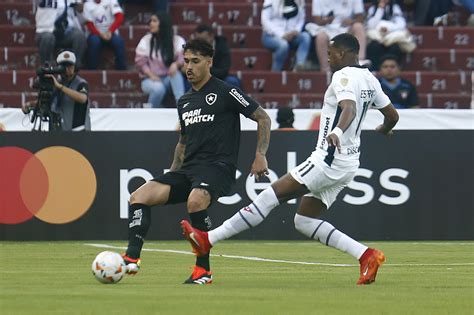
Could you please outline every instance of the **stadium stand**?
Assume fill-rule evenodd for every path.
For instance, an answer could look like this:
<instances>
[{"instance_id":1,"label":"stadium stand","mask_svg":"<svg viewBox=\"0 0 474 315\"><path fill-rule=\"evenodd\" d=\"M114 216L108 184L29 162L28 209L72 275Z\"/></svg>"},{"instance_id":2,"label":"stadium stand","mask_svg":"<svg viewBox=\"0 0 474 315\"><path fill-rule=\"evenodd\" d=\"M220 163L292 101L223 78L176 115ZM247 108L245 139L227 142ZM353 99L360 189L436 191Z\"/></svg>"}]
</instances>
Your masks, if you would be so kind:
<instances>
[{"instance_id":1,"label":"stadium stand","mask_svg":"<svg viewBox=\"0 0 474 315\"><path fill-rule=\"evenodd\" d=\"M287 71L276 73L270 72L271 60L271 53L263 48L261 42L260 10L262 1L239 1L221 0L209 1L173 0L170 5L170 12L177 33L187 39L198 23L207 23L216 27L216 33L226 35L232 50L232 70L242 81L243 90L258 99L264 107L271 108L290 106L297 108L320 108L324 91L330 79L327 75L317 72L292 73L289 69L289 62L286 66ZM472 85L472 72L474 68L474 28L457 26L451 27L424 27L410 27L417 43L417 49L404 60L402 76L415 84L420 97L421 107L450 108L470 108ZM32 85L36 68L40 66L34 35L34 6L32 0L0 0L0 78L2 85L0 92L0 107L20 107L23 102L32 98L34 91ZM126 71L113 70L114 61L112 51L107 51L102 57L103 70L81 71L81 75L88 80L91 90L92 107L141 107L147 98L142 94L137 70L130 68ZM149 7L145 5L125 5L125 21L120 31L126 43L128 63L132 64L135 47L142 36L147 32L147 27L143 25L150 15ZM307 17L311 16L311 2L307 1Z\"/></svg>"}]
</instances>

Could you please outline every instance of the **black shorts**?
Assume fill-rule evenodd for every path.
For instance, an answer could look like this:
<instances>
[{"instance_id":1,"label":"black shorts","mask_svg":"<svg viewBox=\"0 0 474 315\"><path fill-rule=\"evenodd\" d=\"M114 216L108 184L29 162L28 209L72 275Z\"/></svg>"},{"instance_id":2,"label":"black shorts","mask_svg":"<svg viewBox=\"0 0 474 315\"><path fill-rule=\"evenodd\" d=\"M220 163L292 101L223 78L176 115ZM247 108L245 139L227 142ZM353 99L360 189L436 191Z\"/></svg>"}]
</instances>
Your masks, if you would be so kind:
<instances>
[{"instance_id":1,"label":"black shorts","mask_svg":"<svg viewBox=\"0 0 474 315\"><path fill-rule=\"evenodd\" d=\"M218 164L213 164L186 166L176 171L171 171L152 179L154 181L169 185L171 186L170 194L168 199L167 204L173 204L186 202L192 189L197 188L201 188L207 190L211 196L211 203L222 196L226 196L230 192L231 188L235 181L235 170L232 168L220 163Z\"/></svg>"}]
</instances>

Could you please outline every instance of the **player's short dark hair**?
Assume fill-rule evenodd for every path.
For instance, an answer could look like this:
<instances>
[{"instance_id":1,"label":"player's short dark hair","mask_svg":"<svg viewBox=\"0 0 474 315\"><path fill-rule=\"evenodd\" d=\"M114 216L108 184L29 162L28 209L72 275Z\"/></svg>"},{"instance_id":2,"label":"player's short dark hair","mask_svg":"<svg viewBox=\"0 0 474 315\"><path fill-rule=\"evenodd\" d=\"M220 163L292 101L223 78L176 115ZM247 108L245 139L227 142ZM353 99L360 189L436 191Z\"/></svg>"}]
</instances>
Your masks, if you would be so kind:
<instances>
[{"instance_id":1,"label":"player's short dark hair","mask_svg":"<svg viewBox=\"0 0 474 315\"><path fill-rule=\"evenodd\" d=\"M184 52L188 50L192 51L192 52L201 54L203 56L207 56L212 58L214 54L214 50L211 44L210 44L206 41L202 39L194 39L187 41L183 46L183 48Z\"/></svg>"},{"instance_id":2,"label":"player's short dark hair","mask_svg":"<svg viewBox=\"0 0 474 315\"><path fill-rule=\"evenodd\" d=\"M214 31L212 27L206 24L199 24L195 29L195 33L200 33L207 32L211 34L214 34Z\"/></svg>"},{"instance_id":3,"label":"player's short dark hair","mask_svg":"<svg viewBox=\"0 0 474 315\"><path fill-rule=\"evenodd\" d=\"M386 61L389 60L394 60L398 67L400 67L400 61L398 57L392 54L385 54L387 55L383 55L380 60L380 64L382 64Z\"/></svg>"},{"instance_id":4,"label":"player's short dark hair","mask_svg":"<svg viewBox=\"0 0 474 315\"><path fill-rule=\"evenodd\" d=\"M342 33L332 38L331 40L333 47L335 47L339 49L343 49L348 50L356 54L358 54L360 49L360 46L358 41L356 37L351 34L347 33Z\"/></svg>"}]
</instances>

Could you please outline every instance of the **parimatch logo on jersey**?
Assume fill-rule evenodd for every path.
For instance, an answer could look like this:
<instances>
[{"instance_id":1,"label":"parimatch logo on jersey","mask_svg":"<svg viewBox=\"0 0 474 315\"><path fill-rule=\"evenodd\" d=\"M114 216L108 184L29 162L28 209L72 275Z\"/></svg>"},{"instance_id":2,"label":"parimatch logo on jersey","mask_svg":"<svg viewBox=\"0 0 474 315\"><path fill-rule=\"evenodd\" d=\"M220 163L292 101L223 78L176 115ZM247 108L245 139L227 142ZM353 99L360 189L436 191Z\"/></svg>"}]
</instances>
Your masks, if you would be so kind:
<instances>
[{"instance_id":1,"label":"parimatch logo on jersey","mask_svg":"<svg viewBox=\"0 0 474 315\"><path fill-rule=\"evenodd\" d=\"M185 126L191 125L196 123L207 122L212 122L214 119L214 114L205 114L201 115L201 109L197 109L195 110L183 113L182 118L185 124Z\"/></svg>"}]
</instances>

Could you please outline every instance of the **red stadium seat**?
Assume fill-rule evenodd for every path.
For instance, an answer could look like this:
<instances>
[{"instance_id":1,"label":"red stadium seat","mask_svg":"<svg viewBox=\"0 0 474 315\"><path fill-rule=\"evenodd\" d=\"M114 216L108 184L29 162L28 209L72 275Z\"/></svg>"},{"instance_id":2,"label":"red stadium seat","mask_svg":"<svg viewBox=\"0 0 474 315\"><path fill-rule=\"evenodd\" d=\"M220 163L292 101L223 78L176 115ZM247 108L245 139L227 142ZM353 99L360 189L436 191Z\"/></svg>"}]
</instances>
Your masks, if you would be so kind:
<instances>
[{"instance_id":1,"label":"red stadium seat","mask_svg":"<svg viewBox=\"0 0 474 315\"><path fill-rule=\"evenodd\" d=\"M142 93L128 93L124 92L102 93L93 92L89 94L90 104L91 108L112 108L116 107L125 108L141 108L143 103L147 101L147 96ZM25 101L32 101L36 100L36 95L31 92L0 92L0 107L21 107L21 104Z\"/></svg>"}]
</instances>

